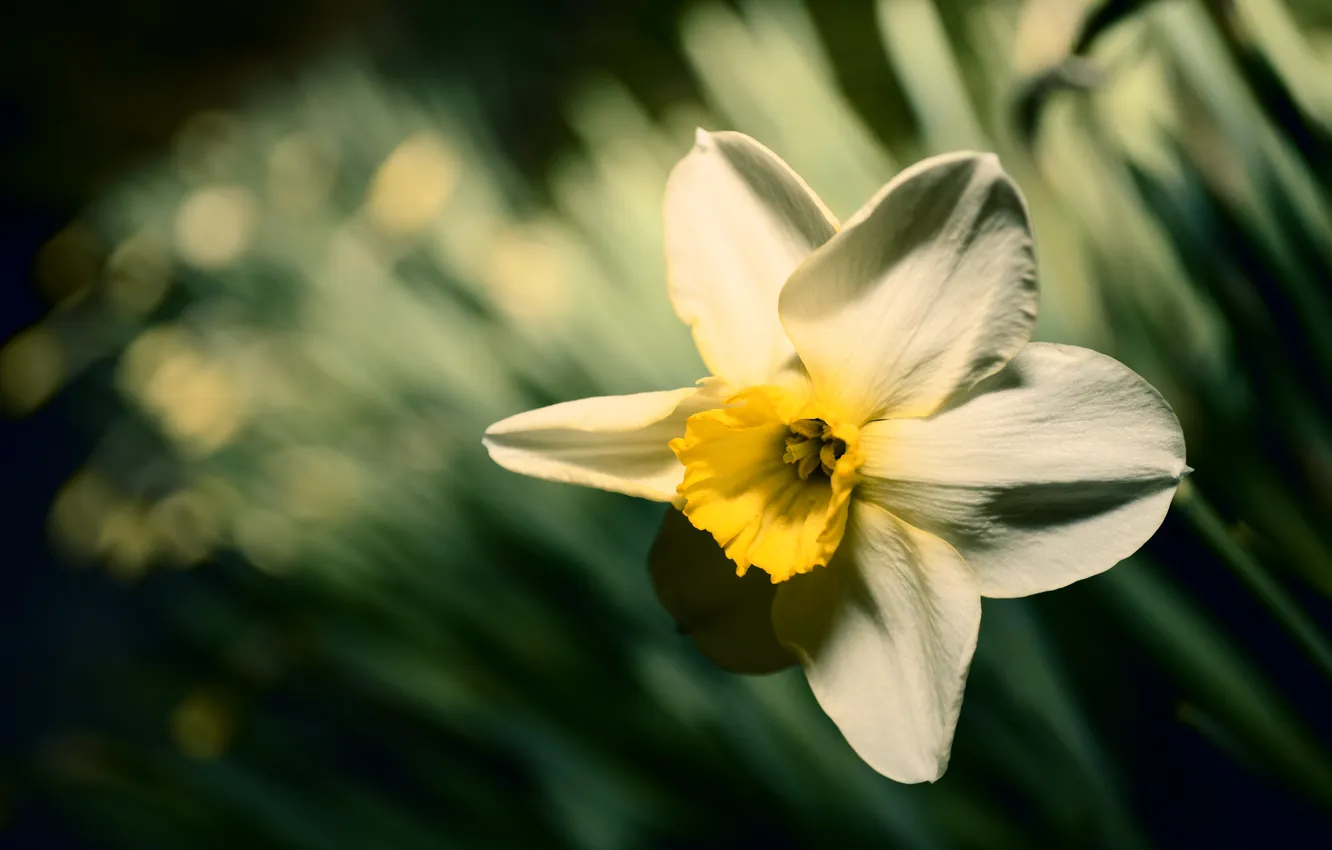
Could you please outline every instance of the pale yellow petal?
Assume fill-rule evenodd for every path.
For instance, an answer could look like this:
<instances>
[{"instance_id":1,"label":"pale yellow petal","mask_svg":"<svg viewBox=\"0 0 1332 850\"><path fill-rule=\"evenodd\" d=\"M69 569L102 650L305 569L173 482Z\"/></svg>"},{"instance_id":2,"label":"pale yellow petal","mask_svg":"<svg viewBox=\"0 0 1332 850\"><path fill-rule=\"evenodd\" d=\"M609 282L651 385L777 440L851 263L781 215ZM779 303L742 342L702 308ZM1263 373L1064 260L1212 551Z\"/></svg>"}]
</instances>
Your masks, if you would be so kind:
<instances>
[{"instance_id":1,"label":"pale yellow petal","mask_svg":"<svg viewBox=\"0 0 1332 850\"><path fill-rule=\"evenodd\" d=\"M678 315L692 328L697 347L711 372L738 388L775 382L780 374L796 367L795 354L777 315L778 295L792 270L837 231L835 220L808 186L772 152L747 136L732 132L707 133L700 130L695 146L673 170L667 184L664 203L665 244L670 297Z\"/></svg>"},{"instance_id":2,"label":"pale yellow petal","mask_svg":"<svg viewBox=\"0 0 1332 850\"><path fill-rule=\"evenodd\" d=\"M799 657L816 698L855 751L875 770L898 781L911 783L938 780L948 765L952 738L961 707L964 685L976 643L982 609L975 575L954 549L934 536L906 524L882 509L856 499L852 506L850 526L840 551L828 567L781 584L773 612L775 631Z\"/></svg>"},{"instance_id":3,"label":"pale yellow petal","mask_svg":"<svg viewBox=\"0 0 1332 850\"><path fill-rule=\"evenodd\" d=\"M1029 340L1037 312L1035 257L1023 196L992 155L961 153L927 159L903 172L792 274L780 298L780 316L819 398L859 424L883 417L904 418L928 416L952 397L1002 368Z\"/></svg>"},{"instance_id":4,"label":"pale yellow petal","mask_svg":"<svg viewBox=\"0 0 1332 850\"><path fill-rule=\"evenodd\" d=\"M716 383L710 382L700 387L571 401L519 414L489 426L483 441L493 460L511 471L549 480L578 484L659 501L672 501L685 470L669 447L670 440L683 434L688 416L723 403Z\"/></svg>"},{"instance_id":5,"label":"pale yellow petal","mask_svg":"<svg viewBox=\"0 0 1332 850\"><path fill-rule=\"evenodd\" d=\"M1181 478L1186 474L1184 434L1168 404L1146 381L1112 358L1074 346L1032 343L1006 368L951 408L926 420L889 420L871 423L862 431L866 476L857 492L907 521L940 536L958 549L977 573L983 595L1009 597L1051 590L1105 570L1137 550L1159 528Z\"/></svg>"}]
</instances>

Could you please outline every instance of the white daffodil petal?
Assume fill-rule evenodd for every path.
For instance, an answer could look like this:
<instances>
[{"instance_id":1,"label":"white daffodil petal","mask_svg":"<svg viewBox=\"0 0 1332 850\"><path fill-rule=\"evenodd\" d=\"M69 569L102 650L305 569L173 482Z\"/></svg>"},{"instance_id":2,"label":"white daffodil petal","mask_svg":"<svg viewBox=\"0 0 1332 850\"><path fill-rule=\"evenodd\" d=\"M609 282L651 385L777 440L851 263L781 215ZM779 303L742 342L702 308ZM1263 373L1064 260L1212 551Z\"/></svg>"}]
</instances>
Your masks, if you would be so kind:
<instances>
[{"instance_id":1,"label":"white daffodil petal","mask_svg":"<svg viewBox=\"0 0 1332 850\"><path fill-rule=\"evenodd\" d=\"M866 458L858 494L951 543L975 570L985 596L1015 597L1054 589L1105 570L1137 550L1160 526L1180 479L1188 472L1182 431L1168 404L1146 381L1112 358L1078 347L1032 343L1007 368L947 410L927 420L888 420L871 423L860 432Z\"/></svg>"},{"instance_id":2,"label":"white daffodil petal","mask_svg":"<svg viewBox=\"0 0 1332 850\"><path fill-rule=\"evenodd\" d=\"M1024 200L992 154L960 153L930 158L904 171L792 274L780 297L780 317L821 399L861 422L882 417L928 416L948 399L1002 368L1028 342L1038 310L1035 259Z\"/></svg>"},{"instance_id":3,"label":"white daffodil petal","mask_svg":"<svg viewBox=\"0 0 1332 850\"><path fill-rule=\"evenodd\" d=\"M725 390L717 381L699 387L610 397L597 397L557 404L509 417L487 428L483 441L493 460L510 471L543 479L578 484L659 501L672 501L685 470L669 447L670 440L683 434L687 417L724 404Z\"/></svg>"},{"instance_id":4,"label":"white daffodil petal","mask_svg":"<svg viewBox=\"0 0 1332 850\"><path fill-rule=\"evenodd\" d=\"M694 149L670 172L664 203L665 244L670 296L679 317L691 326L697 347L711 372L737 387L772 383L775 375L795 364L793 350L777 316L777 298L791 270L836 232L836 221L809 187L773 153L745 135L733 132L707 133L700 129Z\"/></svg>"},{"instance_id":5,"label":"white daffodil petal","mask_svg":"<svg viewBox=\"0 0 1332 850\"><path fill-rule=\"evenodd\" d=\"M851 526L832 564L781 584L772 614L777 634L799 657L816 698L856 752L877 771L899 782L936 781L946 769L966 677L978 635L981 607L976 578L959 554L940 539L910 526L875 505L857 500L851 508Z\"/></svg>"}]
</instances>

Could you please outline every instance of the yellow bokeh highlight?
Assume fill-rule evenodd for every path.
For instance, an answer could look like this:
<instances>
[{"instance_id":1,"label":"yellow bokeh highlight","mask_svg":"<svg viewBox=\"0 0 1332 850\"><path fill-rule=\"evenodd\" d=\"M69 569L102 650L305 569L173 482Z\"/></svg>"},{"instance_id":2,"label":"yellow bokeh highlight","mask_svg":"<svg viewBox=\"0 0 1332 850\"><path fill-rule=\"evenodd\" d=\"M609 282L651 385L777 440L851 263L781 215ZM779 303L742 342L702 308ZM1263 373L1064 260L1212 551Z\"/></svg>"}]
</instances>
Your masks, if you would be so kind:
<instances>
[{"instance_id":1,"label":"yellow bokeh highlight","mask_svg":"<svg viewBox=\"0 0 1332 850\"><path fill-rule=\"evenodd\" d=\"M149 513L149 521L153 528L163 557L176 566L187 567L201 562L210 555L220 538L224 519L221 506L204 490L188 489L170 494L153 506Z\"/></svg>"},{"instance_id":2,"label":"yellow bokeh highlight","mask_svg":"<svg viewBox=\"0 0 1332 850\"><path fill-rule=\"evenodd\" d=\"M85 469L72 476L55 498L50 517L50 531L57 548L77 561L103 560L114 577L126 580L138 577L154 564L163 562L184 568L207 558L221 542L229 516L240 500L237 493L218 479L206 478L191 487L168 494L152 506L123 494L106 475L94 469Z\"/></svg>"},{"instance_id":3,"label":"yellow bokeh highlight","mask_svg":"<svg viewBox=\"0 0 1332 850\"><path fill-rule=\"evenodd\" d=\"M183 355L164 364L148 388L148 396L163 413L169 432L179 441L198 453L210 453L228 442L239 428L243 418L243 406L240 392L221 367L190 355Z\"/></svg>"},{"instance_id":4,"label":"yellow bokeh highlight","mask_svg":"<svg viewBox=\"0 0 1332 850\"><path fill-rule=\"evenodd\" d=\"M191 343L187 334L179 328L171 325L158 325L146 329L135 338L126 349L119 362L118 380L123 391L142 400L146 387L163 362L188 349Z\"/></svg>"},{"instance_id":5,"label":"yellow bokeh highlight","mask_svg":"<svg viewBox=\"0 0 1332 850\"><path fill-rule=\"evenodd\" d=\"M66 304L76 301L84 296L99 274L104 255L102 241L88 224L76 220L49 240L39 251L35 266L36 276L43 295L53 303Z\"/></svg>"},{"instance_id":6,"label":"yellow bokeh highlight","mask_svg":"<svg viewBox=\"0 0 1332 850\"><path fill-rule=\"evenodd\" d=\"M172 269L172 259L169 246L165 241L151 233L143 231L125 240L115 249L107 260L104 282L105 297L113 310L124 316L140 316L148 314L159 305L169 289Z\"/></svg>"},{"instance_id":7,"label":"yellow bokeh highlight","mask_svg":"<svg viewBox=\"0 0 1332 850\"><path fill-rule=\"evenodd\" d=\"M252 192L244 187L227 185L210 185L195 190L182 201L175 218L175 237L177 250L183 259L196 267L207 270L219 269L237 261L250 246L258 226L259 206Z\"/></svg>"},{"instance_id":8,"label":"yellow bokeh highlight","mask_svg":"<svg viewBox=\"0 0 1332 850\"><path fill-rule=\"evenodd\" d=\"M435 133L421 132L411 136L401 143L380 166L373 179L366 199L366 211L373 223L385 234L396 237L410 236L419 232L436 217L453 192L460 164L457 153Z\"/></svg>"},{"instance_id":9,"label":"yellow bokeh highlight","mask_svg":"<svg viewBox=\"0 0 1332 850\"><path fill-rule=\"evenodd\" d=\"M110 573L117 579L128 581L138 578L150 567L156 554L156 535L143 507L138 501L125 499L109 505L97 528L96 552L105 562Z\"/></svg>"},{"instance_id":10,"label":"yellow bokeh highlight","mask_svg":"<svg viewBox=\"0 0 1332 850\"><path fill-rule=\"evenodd\" d=\"M250 563L263 571L280 575L289 568L296 550L296 536L291 520L275 511L260 507L249 507L238 513L232 525L232 541Z\"/></svg>"},{"instance_id":11,"label":"yellow bokeh highlight","mask_svg":"<svg viewBox=\"0 0 1332 850\"><path fill-rule=\"evenodd\" d=\"M20 414L29 413L44 404L59 388L66 374L66 358L64 349L59 339L51 329L41 326L37 326L24 331L13 338L0 352L0 395L9 411Z\"/></svg>"},{"instance_id":12,"label":"yellow bokeh highlight","mask_svg":"<svg viewBox=\"0 0 1332 850\"><path fill-rule=\"evenodd\" d=\"M106 476L96 470L86 469L75 474L58 493L54 501L50 518L51 533L55 542L66 554L81 560L90 560L98 555L102 523L121 498L117 489Z\"/></svg>"},{"instance_id":13,"label":"yellow bokeh highlight","mask_svg":"<svg viewBox=\"0 0 1332 850\"><path fill-rule=\"evenodd\" d=\"M175 708L171 715L170 724L172 738L181 752L190 757L201 760L210 760L220 757L229 745L234 734L234 720L232 708L227 701L217 694L204 690L198 690L187 695Z\"/></svg>"},{"instance_id":14,"label":"yellow bokeh highlight","mask_svg":"<svg viewBox=\"0 0 1332 850\"><path fill-rule=\"evenodd\" d=\"M1041 72L1057 65L1067 57L1092 4L1086 0L1030 0L1023 5L1013 43L1013 67L1019 73L1025 75Z\"/></svg>"},{"instance_id":15,"label":"yellow bokeh highlight","mask_svg":"<svg viewBox=\"0 0 1332 850\"><path fill-rule=\"evenodd\" d=\"M182 330L170 327L156 327L145 331L129 346L120 363L122 386L159 419L165 433L176 441L182 450L194 455L207 455L226 444L237 434L247 417L248 407L242 388L224 365L204 356Z\"/></svg>"},{"instance_id":16,"label":"yellow bokeh highlight","mask_svg":"<svg viewBox=\"0 0 1332 850\"><path fill-rule=\"evenodd\" d=\"M492 237L483 261L481 272L491 296L506 315L520 323L554 319L564 313L570 300L569 281L571 264L568 253L553 237L537 228L513 228L502 229Z\"/></svg>"}]
</instances>

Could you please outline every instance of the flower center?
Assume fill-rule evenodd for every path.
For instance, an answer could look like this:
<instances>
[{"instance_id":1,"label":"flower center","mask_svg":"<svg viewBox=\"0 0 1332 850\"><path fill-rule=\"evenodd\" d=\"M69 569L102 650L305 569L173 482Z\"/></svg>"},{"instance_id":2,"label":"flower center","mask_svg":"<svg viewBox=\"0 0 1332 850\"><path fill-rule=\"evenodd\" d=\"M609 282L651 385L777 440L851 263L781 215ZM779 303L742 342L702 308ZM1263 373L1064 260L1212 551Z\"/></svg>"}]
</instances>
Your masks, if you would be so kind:
<instances>
[{"instance_id":1,"label":"flower center","mask_svg":"<svg viewBox=\"0 0 1332 850\"><path fill-rule=\"evenodd\" d=\"M751 565L766 570L775 583L828 563L844 533L850 494L859 476L858 427L831 417L816 403L781 387L760 385L733 395L725 407L696 414L687 419L685 436L672 441L670 446L686 469L677 491L683 503L683 512L696 527L711 532L743 575Z\"/></svg>"},{"instance_id":2,"label":"flower center","mask_svg":"<svg viewBox=\"0 0 1332 850\"><path fill-rule=\"evenodd\" d=\"M832 428L821 419L815 418L797 419L789 425L789 435L785 441L786 452L782 455L785 462L796 465L798 477L802 480L807 480L817 471L821 471L828 479L834 475L836 463L847 451L846 440L835 436Z\"/></svg>"}]
</instances>

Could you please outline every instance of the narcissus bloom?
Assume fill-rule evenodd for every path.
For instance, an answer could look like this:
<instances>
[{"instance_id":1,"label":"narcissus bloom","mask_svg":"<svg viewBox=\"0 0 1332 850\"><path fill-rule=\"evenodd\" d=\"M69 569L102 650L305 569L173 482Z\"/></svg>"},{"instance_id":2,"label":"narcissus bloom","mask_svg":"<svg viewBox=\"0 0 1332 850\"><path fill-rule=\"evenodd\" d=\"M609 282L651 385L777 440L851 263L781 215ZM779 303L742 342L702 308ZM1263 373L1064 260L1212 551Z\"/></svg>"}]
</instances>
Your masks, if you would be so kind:
<instances>
[{"instance_id":1,"label":"narcissus bloom","mask_svg":"<svg viewBox=\"0 0 1332 850\"><path fill-rule=\"evenodd\" d=\"M1186 467L1183 434L1168 404L1148 383L1112 358L1079 347L1029 342L1038 309L1035 259L1024 198L991 154L960 153L931 158L902 172L841 226L805 183L769 150L742 134L699 132L696 145L669 176L664 207L670 296L712 374L694 387L563 403L511 417L488 428L484 442L497 463L521 473L673 503L649 559L661 602L713 662L740 672L768 672L799 661L818 700L855 750L877 771L903 782L934 781L944 772L979 627L982 596L1016 597L1054 589L1105 570L1138 549L1157 530Z\"/></svg>"}]
</instances>

